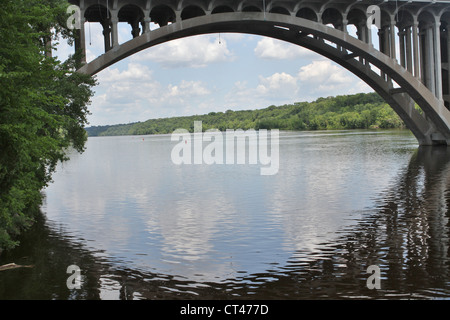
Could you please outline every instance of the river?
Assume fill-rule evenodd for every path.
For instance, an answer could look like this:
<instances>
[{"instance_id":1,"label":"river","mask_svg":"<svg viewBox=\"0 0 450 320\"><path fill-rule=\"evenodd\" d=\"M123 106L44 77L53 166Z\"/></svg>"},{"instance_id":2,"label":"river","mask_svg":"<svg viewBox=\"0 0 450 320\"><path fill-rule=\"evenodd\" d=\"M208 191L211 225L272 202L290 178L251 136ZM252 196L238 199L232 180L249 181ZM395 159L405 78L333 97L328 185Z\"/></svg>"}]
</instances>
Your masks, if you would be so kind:
<instances>
[{"instance_id":1,"label":"river","mask_svg":"<svg viewBox=\"0 0 450 320\"><path fill-rule=\"evenodd\" d=\"M277 174L261 175L262 164L174 164L171 154L176 143L167 135L89 138L84 154L71 153L69 161L58 166L52 183L43 192L45 196L41 215L33 228L21 237L21 246L0 256L0 265L11 263L34 266L0 272L0 299L269 299L448 299L450 295L449 253L450 150L440 147L420 147L409 131L356 131L279 132L279 164ZM68 289L69 266L76 266L80 276L75 289ZM372 265L379 271L376 280L367 270ZM378 281L379 287L370 288L369 281Z\"/></svg>"}]
</instances>

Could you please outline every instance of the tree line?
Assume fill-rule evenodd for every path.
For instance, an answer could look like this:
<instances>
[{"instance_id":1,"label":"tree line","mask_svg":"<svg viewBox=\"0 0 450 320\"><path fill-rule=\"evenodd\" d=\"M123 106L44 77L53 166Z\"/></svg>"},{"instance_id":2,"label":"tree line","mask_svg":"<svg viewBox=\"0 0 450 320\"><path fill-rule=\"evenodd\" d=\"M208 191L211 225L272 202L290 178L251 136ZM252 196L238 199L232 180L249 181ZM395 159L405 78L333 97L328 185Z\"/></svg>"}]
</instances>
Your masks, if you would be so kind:
<instances>
[{"instance_id":1,"label":"tree line","mask_svg":"<svg viewBox=\"0 0 450 320\"><path fill-rule=\"evenodd\" d=\"M202 121L203 130L216 129L223 131L230 129L254 129L307 130L352 129L362 129L379 128L384 129L404 127L404 123L387 103L376 93L359 94L338 96L334 97L320 98L312 102L301 102L279 106L270 106L263 109L236 111L228 110L224 112L213 112L204 115L151 119L144 122L106 126L97 126L86 128L89 136L145 135L154 134L169 134L180 127L193 132L194 121Z\"/></svg>"}]
</instances>

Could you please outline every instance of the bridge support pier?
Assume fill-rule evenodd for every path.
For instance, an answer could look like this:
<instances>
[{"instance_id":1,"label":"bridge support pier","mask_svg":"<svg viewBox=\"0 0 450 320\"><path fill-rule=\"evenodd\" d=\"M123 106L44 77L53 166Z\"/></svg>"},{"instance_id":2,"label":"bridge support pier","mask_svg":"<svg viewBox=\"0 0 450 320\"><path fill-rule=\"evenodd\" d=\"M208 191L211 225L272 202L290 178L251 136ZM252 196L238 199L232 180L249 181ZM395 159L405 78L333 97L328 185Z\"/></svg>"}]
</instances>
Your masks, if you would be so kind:
<instances>
[{"instance_id":1,"label":"bridge support pier","mask_svg":"<svg viewBox=\"0 0 450 320\"><path fill-rule=\"evenodd\" d=\"M439 100L443 102L442 83L442 73L441 50L441 43L440 26L441 24L439 19L435 16L434 31L434 55L435 65L434 63L435 69L435 92L436 96Z\"/></svg>"},{"instance_id":2,"label":"bridge support pier","mask_svg":"<svg viewBox=\"0 0 450 320\"><path fill-rule=\"evenodd\" d=\"M447 72L447 76L446 81L444 81L446 91L446 95L445 98L444 96L446 108L450 110L450 22L449 22L446 27L446 38L447 54L446 66Z\"/></svg>"},{"instance_id":3,"label":"bridge support pier","mask_svg":"<svg viewBox=\"0 0 450 320\"><path fill-rule=\"evenodd\" d=\"M413 34L413 43L414 71L414 76L419 79L420 79L420 74L419 63L420 59L419 54L419 42L418 23L416 17L414 17L414 20L412 28Z\"/></svg>"},{"instance_id":4,"label":"bridge support pier","mask_svg":"<svg viewBox=\"0 0 450 320\"><path fill-rule=\"evenodd\" d=\"M111 30L110 23L111 22L107 21L106 22L102 24L104 29L103 32L104 40L105 52L109 51L111 48Z\"/></svg>"},{"instance_id":5,"label":"bridge support pier","mask_svg":"<svg viewBox=\"0 0 450 320\"><path fill-rule=\"evenodd\" d=\"M79 53L80 54L80 58L78 62L78 64L82 65L86 64L86 47L85 26L85 18L81 16L80 26L82 27L76 31L75 46L75 51Z\"/></svg>"}]
</instances>

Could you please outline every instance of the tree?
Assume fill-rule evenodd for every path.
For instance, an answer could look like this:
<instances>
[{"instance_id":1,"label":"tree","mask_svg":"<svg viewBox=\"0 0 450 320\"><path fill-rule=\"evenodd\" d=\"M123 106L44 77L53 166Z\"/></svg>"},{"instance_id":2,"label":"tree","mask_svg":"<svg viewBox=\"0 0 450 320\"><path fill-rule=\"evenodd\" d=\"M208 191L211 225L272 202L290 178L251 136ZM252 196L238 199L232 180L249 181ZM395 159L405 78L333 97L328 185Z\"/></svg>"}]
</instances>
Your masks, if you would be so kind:
<instances>
[{"instance_id":1,"label":"tree","mask_svg":"<svg viewBox=\"0 0 450 320\"><path fill-rule=\"evenodd\" d=\"M51 180L51 176L58 162L67 160L66 150L71 146L82 153L87 138L84 127L87 123L88 107L95 81L92 77L77 73L76 59L72 57L63 63L45 54L49 50L48 40L58 35L70 40L72 36L62 22L67 20L66 10L68 3L62 0L43 0L37 1L3 0L0 12L0 189L0 249L11 248L17 245L16 236L33 223L34 213L38 211L42 198L41 191Z\"/></svg>"}]
</instances>

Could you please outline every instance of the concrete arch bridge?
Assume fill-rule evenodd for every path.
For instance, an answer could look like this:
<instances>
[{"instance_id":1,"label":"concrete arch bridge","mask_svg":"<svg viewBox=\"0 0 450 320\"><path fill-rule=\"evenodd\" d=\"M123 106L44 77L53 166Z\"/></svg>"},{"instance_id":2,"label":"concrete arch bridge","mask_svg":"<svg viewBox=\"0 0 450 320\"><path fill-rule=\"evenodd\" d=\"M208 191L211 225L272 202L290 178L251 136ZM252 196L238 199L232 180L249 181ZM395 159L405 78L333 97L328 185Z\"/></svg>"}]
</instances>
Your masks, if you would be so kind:
<instances>
[{"instance_id":1,"label":"concrete arch bridge","mask_svg":"<svg viewBox=\"0 0 450 320\"><path fill-rule=\"evenodd\" d=\"M119 61L147 48L176 39L200 34L233 32L266 36L286 41L312 50L336 62L363 80L385 99L413 133L421 145L450 145L450 0L445 0L259 0L69 0L81 9L81 24L75 46L85 57L86 47L85 22L96 22L102 24L105 53L88 63L83 59L79 72L93 75ZM129 23L132 39L122 44L118 40L118 22ZM350 25L356 27L357 37L350 35L348 29ZM376 26L378 38L372 37L372 30ZM159 28L151 30L150 23L157 24ZM368 24L369 19L375 26Z\"/></svg>"}]
</instances>

